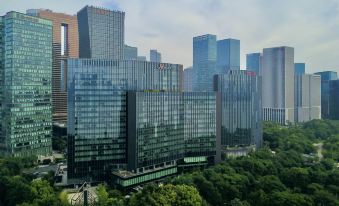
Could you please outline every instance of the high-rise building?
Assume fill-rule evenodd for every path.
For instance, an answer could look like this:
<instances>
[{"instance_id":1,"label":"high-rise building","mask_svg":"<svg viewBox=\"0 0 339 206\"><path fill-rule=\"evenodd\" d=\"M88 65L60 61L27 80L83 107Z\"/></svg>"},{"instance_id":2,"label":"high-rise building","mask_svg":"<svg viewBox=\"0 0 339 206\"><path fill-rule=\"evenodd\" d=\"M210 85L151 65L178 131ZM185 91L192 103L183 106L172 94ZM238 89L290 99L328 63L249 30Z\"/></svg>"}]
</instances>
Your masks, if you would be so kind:
<instances>
[{"instance_id":1,"label":"high-rise building","mask_svg":"<svg viewBox=\"0 0 339 206\"><path fill-rule=\"evenodd\" d=\"M305 74L305 63L295 63L295 75L301 75Z\"/></svg>"},{"instance_id":2,"label":"high-rise building","mask_svg":"<svg viewBox=\"0 0 339 206\"><path fill-rule=\"evenodd\" d=\"M79 58L89 58L114 59L119 60L123 59L124 51L124 25L125 13L120 11L111 11L106 9L93 7L94 6L86 6L78 12L77 16L78 20L79 36Z\"/></svg>"},{"instance_id":3,"label":"high-rise building","mask_svg":"<svg viewBox=\"0 0 339 206\"><path fill-rule=\"evenodd\" d=\"M331 71L322 71L324 72L320 72L314 73L321 76L321 80L329 81L332 80L337 80L338 78L337 72Z\"/></svg>"},{"instance_id":4,"label":"high-rise building","mask_svg":"<svg viewBox=\"0 0 339 206\"><path fill-rule=\"evenodd\" d=\"M64 61L68 58L79 58L79 47L78 26L77 15L69 15L61 13L56 13L50 10L38 9L27 9L27 14L50 20L53 24L53 57L52 80L52 105L53 123L57 123L65 125L67 120L67 104L66 81L65 76L66 71L62 71L60 67L62 61Z\"/></svg>"},{"instance_id":5,"label":"high-rise building","mask_svg":"<svg viewBox=\"0 0 339 206\"><path fill-rule=\"evenodd\" d=\"M114 184L124 187L129 187L176 173L182 167L202 166L220 161L218 149L220 144L220 139L217 127L217 101L218 95L214 92L182 92L182 65L139 61L87 59L69 59L67 63L68 73L68 174L68 179L77 179L93 181L107 179L107 172Z\"/></svg>"},{"instance_id":6,"label":"high-rise building","mask_svg":"<svg viewBox=\"0 0 339 206\"><path fill-rule=\"evenodd\" d=\"M217 73L222 74L226 73L229 70L240 70L240 40L234 39L225 39L221 40L217 40Z\"/></svg>"},{"instance_id":7,"label":"high-rise building","mask_svg":"<svg viewBox=\"0 0 339 206\"><path fill-rule=\"evenodd\" d=\"M128 158L127 171L116 171L112 173L115 184L125 187L131 187L131 186L172 174L176 174L181 167L190 167L200 165L212 164L217 161L216 154L217 139L216 120L216 94L213 92L207 93L191 92L187 93L175 92L153 92L145 91L137 92L128 92L128 129L127 133L128 141Z\"/></svg>"},{"instance_id":8,"label":"high-rise building","mask_svg":"<svg viewBox=\"0 0 339 206\"><path fill-rule=\"evenodd\" d=\"M259 148L262 144L262 113L261 92L262 88L261 81L261 77L256 75L256 73L251 71L235 70L230 70L225 74L219 75L215 75L214 80L214 90L220 92L221 96L220 107L221 121L217 122L217 124L221 124L221 150L227 153L238 152L240 156L242 152L246 153L249 149ZM247 150L233 150L231 148L247 148Z\"/></svg>"},{"instance_id":9,"label":"high-rise building","mask_svg":"<svg viewBox=\"0 0 339 206\"><path fill-rule=\"evenodd\" d=\"M215 70L216 65L217 55L217 46L216 35L207 34L206 35L198 36L193 38L193 91L213 91L213 75L215 74L216 68Z\"/></svg>"},{"instance_id":10,"label":"high-rise building","mask_svg":"<svg viewBox=\"0 0 339 206\"><path fill-rule=\"evenodd\" d=\"M127 164L127 114L127 104L131 103L127 99L127 91L140 91L149 90L150 92L165 91L182 91L182 65L139 61L117 60L83 59L69 59L66 66L68 70L68 178L98 179L102 179L109 168L121 169L125 169Z\"/></svg>"},{"instance_id":11,"label":"high-rise building","mask_svg":"<svg viewBox=\"0 0 339 206\"><path fill-rule=\"evenodd\" d=\"M265 121L271 121L276 122L281 124L285 124L290 122L294 122L295 111L294 108L294 63L294 48L283 46L285 47L265 48L263 51L262 83L262 95L263 113L263 117Z\"/></svg>"},{"instance_id":12,"label":"high-rise building","mask_svg":"<svg viewBox=\"0 0 339 206\"><path fill-rule=\"evenodd\" d=\"M295 122L304 122L309 121L315 119L321 119L321 80L319 75L305 74L300 74L295 76Z\"/></svg>"},{"instance_id":13,"label":"high-rise building","mask_svg":"<svg viewBox=\"0 0 339 206\"><path fill-rule=\"evenodd\" d=\"M126 45L124 47L124 59L127 60L137 60L138 56L138 48L136 47L134 47Z\"/></svg>"},{"instance_id":14,"label":"high-rise building","mask_svg":"<svg viewBox=\"0 0 339 206\"><path fill-rule=\"evenodd\" d=\"M334 105L336 96L332 96L336 94L335 89L334 89L336 84L330 82L335 81L338 79L337 74L337 72L331 71L324 71L322 72L314 73L321 76L321 110L322 118L325 119L333 119L333 110L335 110L337 106Z\"/></svg>"},{"instance_id":15,"label":"high-rise building","mask_svg":"<svg viewBox=\"0 0 339 206\"><path fill-rule=\"evenodd\" d=\"M158 51L154 49L151 49L150 52L150 61L153 62L162 62L161 55L162 54Z\"/></svg>"},{"instance_id":16,"label":"high-rise building","mask_svg":"<svg viewBox=\"0 0 339 206\"><path fill-rule=\"evenodd\" d=\"M193 68L191 67L187 67L189 68L184 69L184 91L191 91L193 90L192 86L193 72Z\"/></svg>"},{"instance_id":17,"label":"high-rise building","mask_svg":"<svg viewBox=\"0 0 339 206\"><path fill-rule=\"evenodd\" d=\"M0 99L1 105L1 117L2 123L0 126L0 153L3 155L10 155L19 157L38 156L46 156L51 154L52 106L52 22L48 20L30 16L16 12L8 12L6 15L0 18L0 34L1 62L0 66L1 74L0 78L1 86L1 95Z\"/></svg>"},{"instance_id":18,"label":"high-rise building","mask_svg":"<svg viewBox=\"0 0 339 206\"><path fill-rule=\"evenodd\" d=\"M339 120L339 106L338 108L339 102L339 80L333 80L329 81L329 100L328 109L329 113L328 119L337 120Z\"/></svg>"},{"instance_id":19,"label":"high-rise building","mask_svg":"<svg viewBox=\"0 0 339 206\"><path fill-rule=\"evenodd\" d=\"M256 73L257 75L261 75L262 67L262 54L260 53L251 53L246 55L246 70L248 71L252 71Z\"/></svg>"},{"instance_id":20,"label":"high-rise building","mask_svg":"<svg viewBox=\"0 0 339 206\"><path fill-rule=\"evenodd\" d=\"M137 60L142 61L147 61L147 60L146 56L137 56Z\"/></svg>"}]
</instances>

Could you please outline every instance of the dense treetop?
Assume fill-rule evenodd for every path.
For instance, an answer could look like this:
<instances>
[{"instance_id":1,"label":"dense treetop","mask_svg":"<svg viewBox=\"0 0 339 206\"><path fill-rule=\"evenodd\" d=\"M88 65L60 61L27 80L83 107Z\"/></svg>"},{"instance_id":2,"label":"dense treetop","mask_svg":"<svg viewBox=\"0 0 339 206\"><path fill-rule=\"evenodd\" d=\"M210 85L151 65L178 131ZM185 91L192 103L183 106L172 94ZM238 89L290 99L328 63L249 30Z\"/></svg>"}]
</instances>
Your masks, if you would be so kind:
<instances>
[{"instance_id":1,"label":"dense treetop","mask_svg":"<svg viewBox=\"0 0 339 206\"><path fill-rule=\"evenodd\" d=\"M189 206L202 205L267 206L271 205L280 206L306 206L310 205L323 206L332 206L339 205L338 195L339 191L339 170L336 163L339 159L339 121L314 120L303 124L293 125L283 127L273 123L264 123L264 136L265 146L261 149L246 156L230 159L225 159L222 163L203 170L195 170L167 179L163 185L148 184L143 190L132 194L128 199L122 192L101 185L97 187L98 205L132 205L168 205ZM29 175L22 173L23 168L32 167L32 159L22 159L10 158L0 160L0 205L43 206L52 205L68 205L64 194L52 186L53 180L49 174L40 180L35 180ZM323 153L323 158L318 158L318 152Z\"/></svg>"}]
</instances>

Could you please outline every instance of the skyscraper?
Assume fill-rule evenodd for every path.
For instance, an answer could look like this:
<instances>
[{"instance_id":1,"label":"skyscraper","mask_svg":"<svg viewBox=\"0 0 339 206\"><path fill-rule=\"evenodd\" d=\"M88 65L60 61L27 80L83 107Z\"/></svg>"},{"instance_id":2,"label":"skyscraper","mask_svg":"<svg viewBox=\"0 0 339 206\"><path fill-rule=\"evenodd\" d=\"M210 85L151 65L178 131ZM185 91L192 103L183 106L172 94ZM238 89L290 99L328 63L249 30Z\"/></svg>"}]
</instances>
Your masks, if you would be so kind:
<instances>
[{"instance_id":1,"label":"skyscraper","mask_svg":"<svg viewBox=\"0 0 339 206\"><path fill-rule=\"evenodd\" d=\"M336 81L338 79L337 74L337 72L331 71L325 71L316 73L314 73L321 76L321 110L322 118L325 119L332 119L333 109L336 109L337 106L335 106L335 98L337 97L332 95L336 95L335 90L335 83L331 83L332 81Z\"/></svg>"},{"instance_id":2,"label":"skyscraper","mask_svg":"<svg viewBox=\"0 0 339 206\"><path fill-rule=\"evenodd\" d=\"M147 61L147 60L146 56L137 56L137 60L142 61Z\"/></svg>"},{"instance_id":3,"label":"skyscraper","mask_svg":"<svg viewBox=\"0 0 339 206\"><path fill-rule=\"evenodd\" d=\"M198 36L193 38L193 91L213 91L213 75L215 74L215 70L217 55L217 49L216 51L217 46L216 35L207 34L206 35Z\"/></svg>"},{"instance_id":4,"label":"skyscraper","mask_svg":"<svg viewBox=\"0 0 339 206\"><path fill-rule=\"evenodd\" d=\"M68 68L68 159L68 178L99 179L104 178L106 172L111 168L113 169L126 168L127 160L127 104L131 103L127 99L127 91L180 91L182 90L182 65L139 61L123 60L79 59L69 59L66 65L62 65Z\"/></svg>"},{"instance_id":5,"label":"skyscraper","mask_svg":"<svg viewBox=\"0 0 339 206\"><path fill-rule=\"evenodd\" d=\"M53 24L53 52L52 85L52 105L53 123L60 123L65 125L67 120L67 95L65 86L66 78L66 71L62 71L60 67L62 61L64 61L68 58L79 58L79 47L78 26L77 15L69 15L61 13L55 13L50 10L36 9L27 9L27 14L50 20Z\"/></svg>"},{"instance_id":6,"label":"skyscraper","mask_svg":"<svg viewBox=\"0 0 339 206\"><path fill-rule=\"evenodd\" d=\"M328 107L329 114L328 119L337 120L339 120L339 106L338 108L339 102L339 80L333 80L329 81L329 102Z\"/></svg>"},{"instance_id":7,"label":"skyscraper","mask_svg":"<svg viewBox=\"0 0 339 206\"><path fill-rule=\"evenodd\" d=\"M137 47L127 46L129 45L124 45L124 59L127 60L137 60L138 56L138 49Z\"/></svg>"},{"instance_id":8,"label":"skyscraper","mask_svg":"<svg viewBox=\"0 0 339 206\"><path fill-rule=\"evenodd\" d=\"M295 75L295 122L304 122L309 121L315 119L321 119L321 80L319 75L305 74Z\"/></svg>"},{"instance_id":9,"label":"skyscraper","mask_svg":"<svg viewBox=\"0 0 339 206\"><path fill-rule=\"evenodd\" d=\"M251 53L246 55L246 70L248 71L252 71L256 73L257 75L261 75L262 67L262 54L260 53Z\"/></svg>"},{"instance_id":10,"label":"skyscraper","mask_svg":"<svg viewBox=\"0 0 339 206\"><path fill-rule=\"evenodd\" d=\"M3 155L10 155L19 157L40 156L46 156L51 154L52 111L52 22L48 20L30 16L15 12L10 12L0 18L0 29L1 61L0 68L2 72L0 77L1 87L1 117L2 123L0 126L0 153Z\"/></svg>"},{"instance_id":11,"label":"skyscraper","mask_svg":"<svg viewBox=\"0 0 339 206\"><path fill-rule=\"evenodd\" d=\"M305 63L295 63L295 75L301 75L305 74Z\"/></svg>"},{"instance_id":12,"label":"skyscraper","mask_svg":"<svg viewBox=\"0 0 339 206\"><path fill-rule=\"evenodd\" d=\"M192 67L187 67L189 68L184 69L184 91L191 91L193 90L192 85L193 74L193 70Z\"/></svg>"},{"instance_id":13,"label":"skyscraper","mask_svg":"<svg viewBox=\"0 0 339 206\"><path fill-rule=\"evenodd\" d=\"M294 48L283 46L285 47L265 48L263 51L262 83L263 88L262 95L264 120L269 121L273 121L281 124L285 124L289 122L294 122L294 117L295 113L294 106L295 102L294 101Z\"/></svg>"},{"instance_id":14,"label":"skyscraper","mask_svg":"<svg viewBox=\"0 0 339 206\"><path fill-rule=\"evenodd\" d=\"M221 74L225 73L229 70L240 70L240 40L234 39L225 39L221 40L217 40L217 73Z\"/></svg>"},{"instance_id":15,"label":"skyscraper","mask_svg":"<svg viewBox=\"0 0 339 206\"><path fill-rule=\"evenodd\" d=\"M162 54L158 51L154 49L151 49L150 52L150 61L153 62L162 62L161 55Z\"/></svg>"},{"instance_id":16,"label":"skyscraper","mask_svg":"<svg viewBox=\"0 0 339 206\"><path fill-rule=\"evenodd\" d=\"M262 88L261 81L261 77L256 75L255 72L239 70L230 70L225 74L219 75L215 75L214 80L214 90L221 93L220 108L219 112L221 115L221 121L216 122L221 125L221 150L229 154L232 148L243 148L246 150L235 150L238 152L244 154L250 149L255 147L259 148L262 144L262 113L261 92Z\"/></svg>"},{"instance_id":17,"label":"skyscraper","mask_svg":"<svg viewBox=\"0 0 339 206\"><path fill-rule=\"evenodd\" d=\"M77 17L78 17L79 37L79 54L80 58L94 58L111 59L115 59L119 60L123 59L124 51L124 25L125 13L120 11L111 11L106 9L98 8L91 6L86 6L78 12Z\"/></svg>"}]
</instances>

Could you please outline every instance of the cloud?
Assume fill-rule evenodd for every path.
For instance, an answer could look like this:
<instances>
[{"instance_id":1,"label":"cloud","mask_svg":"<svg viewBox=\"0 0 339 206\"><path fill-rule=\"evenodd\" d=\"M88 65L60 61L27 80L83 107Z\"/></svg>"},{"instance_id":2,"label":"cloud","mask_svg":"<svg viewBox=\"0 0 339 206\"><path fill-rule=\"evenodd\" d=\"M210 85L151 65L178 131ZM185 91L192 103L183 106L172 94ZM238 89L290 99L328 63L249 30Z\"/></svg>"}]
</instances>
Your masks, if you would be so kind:
<instances>
[{"instance_id":1,"label":"cloud","mask_svg":"<svg viewBox=\"0 0 339 206\"><path fill-rule=\"evenodd\" d=\"M285 45L295 47L295 62L307 62L307 72L311 73L322 70L339 70L339 39L339 5L337 0L320 1L316 0L286 0L282 1L276 0L243 0L239 1L229 0L121 0L106 0L102 1L88 0L24 0L8 0L0 5L0 15L10 10L17 10L23 12L29 8L47 8L55 11L73 14L87 4L122 10L126 12L125 26L126 44L138 47L140 55L148 55L150 47L157 49L162 53L163 61L184 64L185 67L192 65L192 40L193 36L209 33L218 35L218 39L229 38L236 38L241 40L241 67L245 67L245 57L246 53L262 51L263 48Z\"/></svg>"}]
</instances>

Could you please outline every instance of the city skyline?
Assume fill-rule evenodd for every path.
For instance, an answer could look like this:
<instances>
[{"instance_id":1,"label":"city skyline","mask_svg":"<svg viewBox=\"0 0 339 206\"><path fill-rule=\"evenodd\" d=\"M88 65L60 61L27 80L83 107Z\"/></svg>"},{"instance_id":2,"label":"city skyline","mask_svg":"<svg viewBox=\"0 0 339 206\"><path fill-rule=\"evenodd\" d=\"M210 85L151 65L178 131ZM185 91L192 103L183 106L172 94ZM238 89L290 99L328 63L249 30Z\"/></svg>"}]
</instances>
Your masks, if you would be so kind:
<instances>
[{"instance_id":1,"label":"city skyline","mask_svg":"<svg viewBox=\"0 0 339 206\"><path fill-rule=\"evenodd\" d=\"M192 65L192 37L209 33L228 38L235 38L241 40L241 68L244 69L246 65L246 53L261 52L263 48L279 46L290 46L295 48L295 62L306 62L308 68L307 73L329 70L339 71L336 59L339 53L335 48L339 45L335 35L339 22L338 2L328 1L326 5L314 0L309 1L301 0L296 3L289 0L277 3L269 1L248 1L246 4L226 1L206 0L197 5L192 1L156 1L152 0L144 1L137 0L127 1L109 1L105 0L101 1L86 0L82 1L67 1L67 5L60 2L31 0L23 2L13 1L5 2L0 9L0 15L4 15L8 11L13 10L25 13L27 9L36 8L43 8L68 14L74 14L87 4L105 7L126 12L126 44L139 47L140 55L147 55L150 48L157 48L164 54L163 61L179 63L187 67Z\"/></svg>"}]
</instances>

